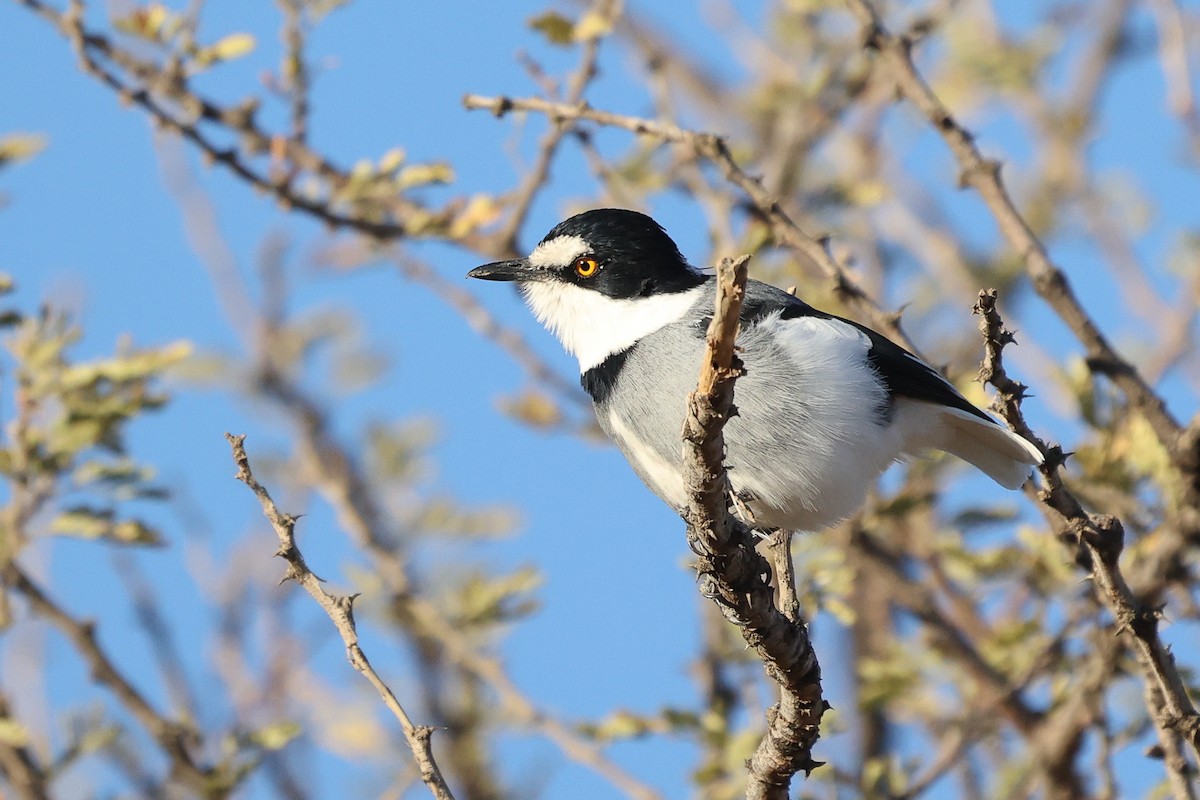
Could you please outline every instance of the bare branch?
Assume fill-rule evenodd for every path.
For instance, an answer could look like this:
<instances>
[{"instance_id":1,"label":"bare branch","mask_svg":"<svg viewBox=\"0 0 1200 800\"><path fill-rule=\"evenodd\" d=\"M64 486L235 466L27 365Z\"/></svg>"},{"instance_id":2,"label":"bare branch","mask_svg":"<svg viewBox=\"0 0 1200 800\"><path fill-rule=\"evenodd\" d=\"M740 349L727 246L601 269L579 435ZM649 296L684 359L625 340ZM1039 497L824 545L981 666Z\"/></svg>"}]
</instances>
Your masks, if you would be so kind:
<instances>
[{"instance_id":1,"label":"bare branch","mask_svg":"<svg viewBox=\"0 0 1200 800\"><path fill-rule=\"evenodd\" d=\"M887 31L869 0L845 0L859 22L864 46L879 53L885 64L888 79L894 81L898 93L911 103L941 135L951 150L960 168L960 183L977 191L995 218L1003 235L1022 260L1037 292L1055 310L1087 350L1088 364L1091 370L1112 380L1146 417L1162 445L1171 453L1176 452L1180 427L1161 398L1145 380L1134 365L1122 357L1112 346L1081 304L1065 274L1052 262L1044 245L1018 210L1001 178L999 162L984 157L975 144L973 135L959 123L918 72L912 60L910 41Z\"/></svg>"},{"instance_id":2,"label":"bare branch","mask_svg":"<svg viewBox=\"0 0 1200 800\"><path fill-rule=\"evenodd\" d=\"M558 103L536 98L487 97L469 94L462 99L468 109L487 110L499 117L514 111L530 111L546 115L553 121L585 120L686 147L719 168L726 179L741 189L768 223L776 239L783 245L800 253L813 261L832 282L837 295L869 320L873 325L910 348L914 347L900 327L897 315L884 312L830 253L827 237L814 237L803 231L784 208L781 200L768 192L760 179L745 172L732 155L724 138L715 134L690 131L672 124L598 110L583 102L575 104Z\"/></svg>"},{"instance_id":3,"label":"bare branch","mask_svg":"<svg viewBox=\"0 0 1200 800\"><path fill-rule=\"evenodd\" d=\"M688 543L698 557L697 570L702 594L716 602L726 619L738 626L747 643L759 653L769 677L780 686L780 701L768 713L768 728L749 764L748 798L779 800L787 797L791 779L800 770L807 772L818 766L811 753L826 705L821 693L820 668L803 620L790 618L776 607L772 588L766 579L772 569L755 548L755 536L730 512L730 487L724 465L723 427L733 413L733 388L742 366L734 351L749 256L723 260L718 270L717 310L708 329L706 350L696 391L689 396L684 428L684 473L690 499L685 514Z\"/></svg>"},{"instance_id":4,"label":"bare branch","mask_svg":"<svg viewBox=\"0 0 1200 800\"><path fill-rule=\"evenodd\" d=\"M294 538L295 517L280 512L267 491L252 474L244 445L244 437L226 433L238 471L236 477L253 491L280 541L280 548L276 554L285 560L288 566L283 580L293 580L303 587L317 602L333 622L347 648L350 662L375 688L388 708L398 720L421 773L422 780L438 800L453 800L453 795L439 769L432 752L432 727L414 724L393 693L370 664L359 643L353 615L353 602L357 595L341 597L326 592L320 581L308 568Z\"/></svg>"},{"instance_id":5,"label":"bare branch","mask_svg":"<svg viewBox=\"0 0 1200 800\"><path fill-rule=\"evenodd\" d=\"M1013 335L1005 328L996 308L995 290L980 291L976 309L985 343L985 354L979 376L999 390L998 412L1018 432L1038 444L1047 457L1039 469L1047 486L1038 493L1038 498L1087 557L1098 597L1114 616L1117 634L1122 635L1142 668L1148 691L1160 692L1163 702L1149 710L1158 729L1172 731L1190 745L1194 754L1200 755L1200 720L1169 650L1158 635L1158 625L1162 617L1162 608L1145 607L1134 595L1121 572L1119 561L1124 544L1124 526L1114 515L1088 513L1062 481L1061 470L1065 457L1060 447L1048 447L1032 434L1019 407L1027 388L1010 378L1003 367L1002 348L1013 341Z\"/></svg>"},{"instance_id":6,"label":"bare branch","mask_svg":"<svg viewBox=\"0 0 1200 800\"><path fill-rule=\"evenodd\" d=\"M94 624L76 619L60 606L13 561L9 561L0 571L4 585L16 591L26 599L35 613L49 621L68 639L73 647L88 664L94 679L108 688L158 743L170 761L174 773L196 793L205 798L225 797L232 787L227 786L220 768L201 766L191 752L199 745L197 733L189 726L160 714L119 669L98 643Z\"/></svg>"}]
</instances>

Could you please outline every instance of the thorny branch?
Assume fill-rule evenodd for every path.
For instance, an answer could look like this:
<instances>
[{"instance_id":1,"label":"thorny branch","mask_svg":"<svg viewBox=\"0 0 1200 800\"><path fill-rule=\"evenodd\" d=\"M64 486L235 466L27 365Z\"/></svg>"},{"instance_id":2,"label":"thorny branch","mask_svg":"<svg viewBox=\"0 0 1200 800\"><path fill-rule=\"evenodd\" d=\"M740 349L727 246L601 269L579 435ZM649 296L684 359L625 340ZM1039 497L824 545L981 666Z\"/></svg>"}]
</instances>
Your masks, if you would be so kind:
<instances>
[{"instance_id":1,"label":"thorny branch","mask_svg":"<svg viewBox=\"0 0 1200 800\"><path fill-rule=\"evenodd\" d=\"M295 422L302 467L335 511L340 523L354 543L372 558L391 595L398 618L417 636L433 641L444 649L448 660L495 692L504 711L512 715L517 722L547 737L568 757L596 772L634 800L658 800L659 794L606 757L599 746L535 704L519 688L498 660L480 651L465 632L459 630L435 604L415 593L404 550L394 547L366 479L351 453L340 445L329 430L327 421L317 404L277 374L264 375L262 393L280 403Z\"/></svg>"},{"instance_id":2,"label":"thorny branch","mask_svg":"<svg viewBox=\"0 0 1200 800\"><path fill-rule=\"evenodd\" d=\"M1070 328L1087 350L1087 363L1092 372L1108 377L1129 397L1130 401L1146 418L1163 446L1179 459L1185 455L1181 450L1181 428L1160 397L1140 374L1137 368L1118 353L1081 304L1065 274L1051 259L1043 243L1017 208L1002 179L1000 162L984 157L976 145L974 136L959 123L919 73L912 59L912 41L887 31L869 0L845 0L859 22L864 46L879 53L887 67L886 76L895 83L898 93L915 107L941 135L951 150L960 168L960 185L974 187L991 211L1010 246L1021 258L1037 292Z\"/></svg>"},{"instance_id":3,"label":"thorny branch","mask_svg":"<svg viewBox=\"0 0 1200 800\"><path fill-rule=\"evenodd\" d=\"M1005 328L997 310L995 290L981 290L975 311L981 317L979 326L985 342L985 354L979 373L980 380L994 386L999 393L996 405L998 412L1019 434L1038 444L1047 458L1039 468L1046 486L1036 494L1049 513L1050 519L1086 555L1098 597L1114 616L1117 633L1125 638L1143 671L1148 691L1160 692L1163 702L1150 708L1156 727L1163 731L1172 731L1190 745L1194 754L1200 757L1200 720L1169 650L1159 636L1158 627L1163 615L1161 607L1148 607L1135 596L1122 573L1119 562L1126 535L1121 521L1110 514L1089 514L1062 480L1061 469L1067 457L1058 446L1050 447L1034 435L1025 420L1020 406L1028 388L1007 375L1002 362L1002 348L1015 340L1013 334ZM1184 775L1175 775L1172 781L1187 780Z\"/></svg>"},{"instance_id":4,"label":"thorny branch","mask_svg":"<svg viewBox=\"0 0 1200 800\"><path fill-rule=\"evenodd\" d=\"M320 579L310 571L295 541L294 528L297 518L279 511L266 488L261 485L252 473L244 446L244 437L226 433L226 438L230 443L234 460L238 468L236 477L253 491L280 541L280 547L276 554L284 559L288 565L283 580L293 580L309 593L331 619L346 645L350 662L371 683L400 724L420 771L422 780L438 800L453 800L453 796L434 758L432 750L432 727L414 724L391 690L373 668L359 644L353 613L353 603L357 595L343 597L330 594L322 587Z\"/></svg>"},{"instance_id":5,"label":"thorny branch","mask_svg":"<svg viewBox=\"0 0 1200 800\"><path fill-rule=\"evenodd\" d=\"M767 674L780 688L780 701L767 712L767 730L748 765L748 798L755 800L786 800L791 780L797 771L809 772L820 764L811 758L826 704L821 693L820 668L803 620L799 619L797 605L788 603L792 618L775 606L774 592L766 578L772 570L755 548L755 534L730 512L730 487L724 465L723 427L734 412L733 385L742 370L734 351L749 256L724 260L719 267L715 314L708 330L706 350L696 391L689 396L684 428L684 473L690 499L685 514L688 543L699 559L696 566L702 595L715 601L726 619L738 626L745 640L762 658ZM779 579L791 578L789 569Z\"/></svg>"},{"instance_id":6,"label":"thorny branch","mask_svg":"<svg viewBox=\"0 0 1200 800\"><path fill-rule=\"evenodd\" d=\"M350 175L305 143L303 120L307 112L305 104L295 105L291 134L271 134L256 121L257 101L251 100L236 106L224 107L192 91L182 62L175 56L162 65L141 59L116 45L107 37L86 28L83 21L84 3L74 0L66 11L59 11L40 0L17 0L54 25L70 42L84 71L114 90L123 101L140 106L160 126L197 146L209 162L221 165L252 186L273 196L284 207L305 213L334 228L347 228L378 239L397 239L448 228L458 208L430 209L400 194L393 197L385 204L376 204L368 210L342 208L330 197L313 197L296 186L294 179L301 171L321 179L333 193L350 183ZM225 146L205 130L205 123L236 135L237 146ZM268 167L260 167L257 162L270 155ZM463 242L473 241L471 234L463 234ZM297 84L295 98L301 97L302 87ZM287 170L274 168L285 163Z\"/></svg>"},{"instance_id":7,"label":"thorny branch","mask_svg":"<svg viewBox=\"0 0 1200 800\"><path fill-rule=\"evenodd\" d=\"M233 160L252 174L271 181L297 174L295 163L306 163L304 136L296 136L295 113L291 131L277 134L256 128L250 131L250 136L243 138L242 134L246 132L235 117L242 109L253 113L251 105L221 107L196 97L189 91L175 94L173 90L157 95L158 105L147 104L147 97L139 93L145 91L151 92L148 101L156 101L155 90L165 84L156 82L152 74L141 75L136 69L130 70L126 65L134 64L131 55L124 53L118 53L112 56L106 55L104 50L97 49L98 43L91 33L80 29L76 32L83 34L90 59L84 58L84 69L93 68L89 71L119 93L124 101L138 104L162 125L198 146L211 159L231 169L243 179L247 179L247 173L239 171L235 165L214 157L214 148L219 152L226 141L233 142L232 138L226 139L224 134L232 134L242 141L235 153L234 147L227 150ZM300 424L299 437L304 440L299 447L300 460L313 477L314 484L337 509L341 517L355 521L347 531L373 559L377 559L383 576L394 603L402 612L397 614L409 628L412 635L417 637L427 635L439 636L439 629L445 622L445 615L435 606L427 600L413 596L412 587L407 584L407 575L405 571L407 556L403 553L397 554L385 537L381 535L380 523L371 504L355 491L363 488L366 482L352 477L358 469L353 461L351 452L339 444L325 431L326 422L319 413L309 414L315 407L298 394L286 397L286 390L278 398ZM689 141L687 137L704 137L705 134L685 130L649 120L640 120L630 117L615 117L631 124L620 123L619 127L647 136L651 147L658 142L667 142L678 145L677 152L672 154L676 164L680 163L698 175L702 172L695 166L703 167L708 163L716 164L717 169L731 185L737 186L750 198L754 213L760 215L769 225L776 241L792 247L799 253L806 253L802 247L788 239L791 221L799 220L801 225L807 228L812 226L802 214L797 212L798 204L783 193L789 191L786 184L775 180L772 157L755 156L754 167L764 173L762 180L745 174L729 155L729 148L705 150L698 138L696 142ZM476 644L452 629L446 635L447 662L461 668L464 673L475 676L500 696L501 710L510 714L521 724L525 724L545 734L560 745L569 756L581 753L580 761L591 764L603 773L607 765L600 750L593 742L579 738L575 731L537 707L521 693L504 671L500 661L479 648ZM1150 625L1155 625L1153 610L1165 588L1173 582L1180 586L1183 579L1178 577L1181 569L1187 574L1189 568L1177 566L1187 543L1184 539L1186 526L1170 521L1156 533L1162 537L1171 537L1170 547L1157 547L1153 553L1140 554L1136 560L1127 552L1124 565L1130 592L1136 601L1134 609L1150 608ZM933 622L926 622L927 626L935 631L935 649L957 661L969 664L973 658L977 662L978 670L968 670L968 675L974 675L976 683L989 689L982 695L986 698L995 697L994 702L987 702L987 711L1006 710L1017 707L1024 698L1020 690L1023 685L1021 676L1009 674L1003 667L994 667L986 657L980 658L974 653L960 653L952 647L947 647L944 638L938 637L939 627ZM948 114L944 117L931 116L926 112L927 117L946 138L959 161L965 184L977 187L990 182L996 184L989 191L1000 191L1003 200L1011 206L1011 199L1003 194L1005 190L995 165L976 153L972 156L970 149L974 146L969 133L961 128ZM1177 797L1194 796L1190 789L1185 795L1179 786L1190 786L1190 766L1183 751L1179 748L1180 738L1172 729L1161 727L1158 723L1160 715L1165 718L1170 716L1164 695L1158 688L1158 680L1147 677L1146 684L1147 706L1157 710L1153 714L1158 732L1163 756L1167 763L1168 773ZM580 136L586 148L589 125L579 124L580 119L594 125L617 124L601 121L602 112L594 112L581 102L575 103L573 97L568 96L565 102L545 104L554 109L539 111L531 106L528 110L550 115L552 131L538 143L544 147L555 132L569 132ZM1053 725L1062 728L1053 720L1073 717L1072 725L1085 726L1090 722L1086 714L1076 714L1071 708L1074 703L1065 703L1062 708L1051 707L1043 711L1030 701L1030 711L1037 715L1036 723L1022 727L1017 721L1012 723L1027 741L1032 751L1040 751L1039 745L1047 739L1040 731ZM955 624L963 630L965 638L971 639L972 646L978 644L980 634L953 614L943 615L943 610L935 604L939 597L929 595L920 581L912 581L910 597L905 588L893 589L892 598L899 608L911 610L919 615L922 609L930 607L944 617L949 624ZM1192 475L1193 497L1200 496L1200 483L1196 476L1200 475L1200 417L1198 417L1186 431L1182 432L1172 449L1182 477L1186 480L1188 475ZM948 770L948 765L957 760L960 753L966 752L976 744L969 729L964 738L955 738L951 727L944 740L946 749L945 759L935 757L926 776L909 785L907 792L917 793L936 780L936 776ZM375 219L371 215L375 208L350 210L345 221L322 215L319 209L298 208L303 212L314 214L332 226L345 225L351 230L361 231L375 237L382 236L387 237L403 235L399 230L386 230L372 229ZM522 215L518 210L527 206L527 201L522 202L522 197L531 198L537 194L538 187L537 183L523 181L504 199L507 206L516 210L510 216L506 216L501 228L515 232L520 226L518 220ZM989 207L999 220L1009 246L1015 249L1026 265L1026 273L1035 276L1035 269L1029 265L1038 263L1038 252L1031 253L1020 243L1021 235L1029 233L1018 228L1007 228L1004 221L1007 210L997 211L989 198ZM884 95L890 95L891 89L879 80L863 80L862 84L867 88L856 107L860 110L866 108L865 116L872 120L879 111L891 98L884 99ZM915 566L920 567L925 563L921 555L915 556L901 545L872 535L870 540L896 544L894 564L887 566L893 576L911 579L910 570ZM1169 41L1165 35L1160 37L1160 47L1164 56L1169 51L1177 60L1176 67L1182 63L1183 75L1172 73L1172 84L1186 88L1186 51L1183 36ZM522 357L523 348L515 347L510 350L531 375L567 395L571 387L565 386L549 372L542 369L536 359L527 359ZM738 90L731 87L718 87L717 82L700 81L697 88L691 91L703 91L709 94L709 103L704 107L710 110L720 110L732 94ZM448 238L478 249L502 247L502 240L507 242L508 247L515 246L513 236L487 235L470 234L466 239L459 239L452 235ZM810 241L820 247L829 260L824 262L817 258L813 258L830 277L835 286L842 286L839 275L844 273L844 268L825 246L826 242L818 236ZM48 5L38 0L16 0L44 16L56 20L62 30L62 21L70 21L72 12L61 13L53 11ZM927 32L909 37L905 35L891 36L875 25L868 34L868 39L873 46L877 46L878 41L872 39L872 34L881 32L904 46L904 52L894 56L908 59L908 67L912 68L911 57L906 50L917 37ZM715 219L728 219L730 210L727 205L735 193L726 191L722 188L722 192L708 212ZM964 796L973 796L973 791L981 796L978 785L971 783L980 765L964 762L959 765L965 776ZM871 320L875 327L888 330L895 336L895 331L884 321L889 315L875 306L875 310L859 308L859 314ZM1120 364L1114 365L1103 360L1096 361L1097 351L1085 341L1085 346L1091 359L1089 364L1097 374L1106 374L1105 369L1112 365L1120 373ZM397 262L409 277L421 282L423 278L437 277L432 271L422 274L420 270L428 269L422 263L415 274L408 270L409 263L406 255L397 257ZM886 159L881 159L875 154L876 162L864 173L855 173L849 177L854 181L880 178L879 163L886 163ZM814 145L813 141L784 140L796 147L776 147L773 152L789 154L793 151L805 153ZM1115 376L1113 380L1119 388L1131 398L1131 407L1141 408L1136 397L1136 379L1138 375L1135 370L1132 377L1135 382L1132 387L1123 384ZM902 65L900 70L892 69L892 78L907 85L912 89L919 89L921 78L913 71L916 83L909 82ZM466 311L469 320L477 320L481 330L495 332L491 326L492 322L481 316L481 309L476 307L473 313ZM880 134L872 121L862 125L865 146L879 145L869 139ZM1156 372L1142 362L1137 364L1143 384L1149 383L1152 388ZM655 61L669 68L676 63L676 53L664 51L655 55ZM269 193L283 204L289 204L287 197L274 189L250 178L250 182ZM1156 9L1171 9L1174 16L1183 17L1176 4L1170 0L1150 4ZM549 165L551 160L550 150L557 146L557 140L552 147L539 151L533 163ZM258 169L263 165L257 160L264 154L252 148L262 145L266 146L272 160L269 168ZM1163 33L1171 32L1177 35L1182 26L1163 25L1165 18L1160 11L1157 21ZM778 201L784 210L782 219L768 213L776 201L773 192L781 192ZM173 64L158 65L146 60L144 67L166 73L169 78ZM1054 275L1052 271L1042 282L1035 282L1041 292L1043 283L1048 286L1050 292L1055 292ZM1122 26L1118 25L1103 36L1107 42L1111 32L1113 41L1120 42ZM969 260L963 252L950 252L948 260L957 263ZM408 219L417 220L424 219L421 215L430 213L419 207L414 207ZM1136 633L1132 625L1123 631L1122 641L1132 641ZM940 230L932 224L919 230L915 239L923 239L926 229L936 233ZM1106 60L1110 57L1109 47L1105 45L1096 52L1098 56ZM552 116L560 111L568 115L581 109L586 112L582 117ZM1094 86L1092 90L1079 92L1070 96L1091 97L1095 94ZM808 116L813 104L804 103L796 105ZM852 3L854 7L873 12L867 2ZM559 101L558 92L543 88L545 95ZM187 126L180 130L167 118L182 120ZM960 133L967 150L957 147L954 140ZM735 244L724 238L721 243L727 253ZM80 38L68 31L68 38L81 48ZM850 53L858 49L856 45L840 41L839 46L848 47ZM697 181L687 184L687 190L698 194ZM636 792L630 789L617 778L613 782L636 796ZM935 25L941 19L942 10L930 15ZM1071 525L1064 525L1059 517L1055 517L1055 524L1071 531ZM1111 249L1107 244L1093 233L1100 246L1106 250ZM880 256L878 270L883 271L886 265L886 259ZM800 241L804 242L804 234L798 229L789 235L800 237ZM491 108L495 113L504 113L507 109L499 105ZM678 131L680 135L676 140L662 134ZM987 719L975 718L981 720L980 725L985 726L990 722L991 714L986 714ZM513 104L512 109L516 110L515 104L529 101L514 101L501 98L501 101ZM661 119L670 119L670 115L660 111L655 115ZM977 164L977 170L973 173L966 168L968 164ZM310 167L318 177L323 177L320 168ZM1132 531L1134 527L1133 517L1125 517ZM914 104L924 113L929 110L914 100ZM854 296L843 296L852 305L856 305ZM1033 234L1033 243L1041 247L1037 234ZM99 72L104 69L110 70L112 75L107 77ZM1191 118L1195 118L1194 103L1190 103ZM1031 223L1026 229L1040 230L1035 223ZM327 205L327 211L337 211L337 206ZM443 757L443 764L449 768L454 766ZM193 134L208 137L203 141L197 140ZM435 291L442 292L432 281L428 281ZM637 130L638 125L659 126ZM1072 733L1068 730L1059 738L1068 738ZM883 62L892 57L886 54L878 60ZM319 160L323 156L314 152L309 154ZM916 251L911 242L905 243L908 249ZM336 178L326 175L331 183L336 184ZM638 194L632 191L633 202L637 202ZM1200 531L1200 525L1192 525L1193 531ZM986 200L990 197L988 193L980 189ZM901 95L906 96L904 86L900 86ZM458 307L454 297L449 297L451 303ZM263 387L267 394L271 394L271 387ZM1059 756L1055 755L1051 760L1064 761ZM946 9L955 4L939 4ZM889 557L893 555L890 547L885 555ZM838 113L833 113L830 118L839 119ZM678 88L679 80L674 79L674 88ZM1182 335L1186 337L1187 329L1182 327ZM885 180L890 184L892 176L886 176ZM1102 595L1105 590L1102 586L1097 595ZM1095 660L1095 656L1089 656L1089 664ZM116 40L111 40L111 47L116 47ZM435 219L446 221L449 217L439 217ZM1200 537L1193 536L1193 542L1200 541ZM1117 665L1112 668L1119 671L1123 666ZM1011 694L1002 693L1008 689L1013 689ZM301 43L297 44L295 52L299 52ZM794 64L788 64L787 69L794 69ZM192 112L197 108L201 109L197 115ZM828 267L831 263L835 269L831 272ZM1044 248L1040 258L1046 258ZM1078 758L1069 754L1063 758ZM1130 376L1125 375L1123 380L1131 380ZM695 55L683 51L684 56ZM823 110L818 108L814 110L819 114ZM470 300L466 297L462 297L464 303ZM1151 403L1150 414L1155 412ZM1031 211L1028 218L1035 219ZM1101 336L1100 343L1107 345ZM1182 503L1183 508L1188 508L1187 503ZM953 241L953 235L948 235L949 240ZM872 286L869 279L865 286ZM1071 299L1068 286L1067 298ZM883 70L879 69L876 74L882 74ZM253 146L247 150L246 143ZM1097 586L1102 583L1097 577ZM1169 72L1164 65L1164 73ZM794 156L801 159L805 155ZM977 162L969 158L979 158ZM289 49L294 46L288 42ZM575 391L576 398L581 396ZM964 268L958 263L958 269ZM1122 3L1111 3L1116 6ZM837 112L844 110L838 107ZM1135 616L1134 623L1139 621ZM878 52L886 53L886 49ZM1098 330L1093 323L1092 328ZM1060 307L1054 304L1056 310ZM443 235L439 232L434 235Z\"/></svg>"}]
</instances>

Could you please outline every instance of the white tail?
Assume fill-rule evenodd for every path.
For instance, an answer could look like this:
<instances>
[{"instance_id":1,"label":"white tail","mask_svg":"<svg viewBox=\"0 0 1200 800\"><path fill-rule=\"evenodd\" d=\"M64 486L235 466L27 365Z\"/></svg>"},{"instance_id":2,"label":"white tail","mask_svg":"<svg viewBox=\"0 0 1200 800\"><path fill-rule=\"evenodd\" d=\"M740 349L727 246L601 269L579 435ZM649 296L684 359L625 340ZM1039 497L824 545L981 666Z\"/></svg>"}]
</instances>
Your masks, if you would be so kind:
<instances>
[{"instance_id":1,"label":"white tail","mask_svg":"<svg viewBox=\"0 0 1200 800\"><path fill-rule=\"evenodd\" d=\"M1044 461L1040 451L1031 443L997 422L983 419L962 410L920 401L906 403L914 414L906 422L912 444L918 449L932 448L944 451L964 460L978 468L1002 486L1011 489L1018 489L1029 476L1032 467Z\"/></svg>"}]
</instances>

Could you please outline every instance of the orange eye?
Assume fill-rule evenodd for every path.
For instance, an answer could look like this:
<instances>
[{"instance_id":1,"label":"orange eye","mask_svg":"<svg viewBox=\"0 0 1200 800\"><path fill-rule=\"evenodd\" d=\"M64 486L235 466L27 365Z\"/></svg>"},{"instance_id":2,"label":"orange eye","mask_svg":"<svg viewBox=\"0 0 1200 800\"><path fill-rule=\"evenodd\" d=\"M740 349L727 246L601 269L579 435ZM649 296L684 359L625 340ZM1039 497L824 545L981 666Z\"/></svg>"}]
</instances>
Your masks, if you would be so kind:
<instances>
[{"instance_id":1,"label":"orange eye","mask_svg":"<svg viewBox=\"0 0 1200 800\"><path fill-rule=\"evenodd\" d=\"M596 259L588 257L582 257L575 260L573 264L574 270L579 277L584 278L590 278L598 272L599 265Z\"/></svg>"}]
</instances>

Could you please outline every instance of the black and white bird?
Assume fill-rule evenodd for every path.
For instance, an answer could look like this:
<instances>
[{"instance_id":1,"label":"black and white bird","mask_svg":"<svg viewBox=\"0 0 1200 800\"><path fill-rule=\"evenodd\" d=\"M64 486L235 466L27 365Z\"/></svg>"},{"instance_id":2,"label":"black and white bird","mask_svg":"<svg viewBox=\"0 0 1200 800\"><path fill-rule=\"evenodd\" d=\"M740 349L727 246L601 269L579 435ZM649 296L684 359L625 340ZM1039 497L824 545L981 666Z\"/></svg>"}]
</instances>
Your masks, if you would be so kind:
<instances>
[{"instance_id":1,"label":"black and white bird","mask_svg":"<svg viewBox=\"0 0 1200 800\"><path fill-rule=\"evenodd\" d=\"M939 449L967 461L1007 488L1019 488L1042 458L1037 448L975 407L931 367L875 331L814 308L778 288L751 279L746 289L737 344L746 371L734 387L737 413L725 426L726 464L733 489L753 517L754 527L816 532L849 516L862 504L869 487L890 464L906 456ZM687 394L694 389L714 307L715 279L691 267L662 227L649 217L631 210L599 209L578 214L556 225L526 258L489 263L471 270L468 277L516 282L534 314L579 361L582 385L592 398L600 426L613 439L645 484L677 511L685 506L681 433Z\"/></svg>"}]
</instances>

